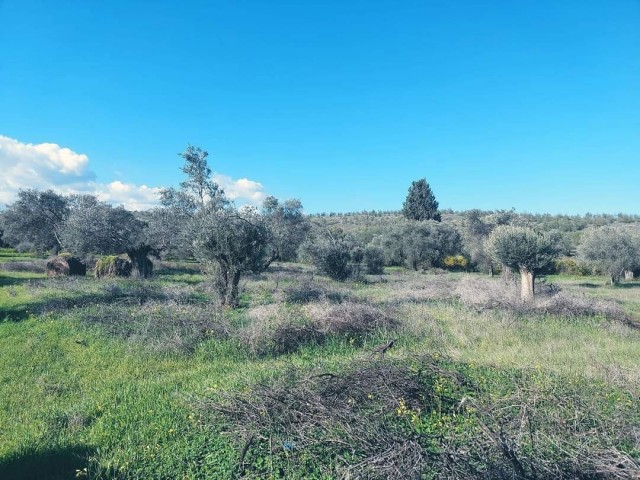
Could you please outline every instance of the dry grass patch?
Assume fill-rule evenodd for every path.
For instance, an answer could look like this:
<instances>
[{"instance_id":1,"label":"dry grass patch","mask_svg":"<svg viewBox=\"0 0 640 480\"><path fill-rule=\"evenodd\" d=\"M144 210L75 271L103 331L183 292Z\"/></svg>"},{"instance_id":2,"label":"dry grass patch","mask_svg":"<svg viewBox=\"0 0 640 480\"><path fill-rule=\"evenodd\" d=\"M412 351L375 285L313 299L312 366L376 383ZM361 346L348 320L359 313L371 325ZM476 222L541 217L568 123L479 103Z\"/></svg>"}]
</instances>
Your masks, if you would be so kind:
<instances>
[{"instance_id":1,"label":"dry grass patch","mask_svg":"<svg viewBox=\"0 0 640 480\"><path fill-rule=\"evenodd\" d=\"M396 329L401 323L380 309L366 304L347 302L340 304L326 302L308 304L303 306L282 304L261 305L251 308L247 314L248 325L241 330L239 334L242 340L254 355L280 355L294 352L306 345L320 345L332 337L343 337L352 343L360 345L368 335Z\"/></svg>"},{"instance_id":2,"label":"dry grass patch","mask_svg":"<svg viewBox=\"0 0 640 480\"><path fill-rule=\"evenodd\" d=\"M389 315L379 308L364 303L346 302L339 304L331 304L326 302L307 305L305 310L313 319L317 329L327 335L342 335L352 338L361 339L367 334L376 331L387 331L397 329L400 325L400 321Z\"/></svg>"},{"instance_id":3,"label":"dry grass patch","mask_svg":"<svg viewBox=\"0 0 640 480\"><path fill-rule=\"evenodd\" d=\"M513 313L523 315L553 315L565 318L575 319L582 317L600 317L621 322L632 327L640 327L635 321L626 314L617 302L609 300L595 298L582 294L557 291L537 294L533 302L524 302L520 299L518 286L514 282L501 279L482 278L475 276L465 276L457 284L455 288L455 295L461 303L480 312L487 310L500 309Z\"/></svg>"}]
</instances>

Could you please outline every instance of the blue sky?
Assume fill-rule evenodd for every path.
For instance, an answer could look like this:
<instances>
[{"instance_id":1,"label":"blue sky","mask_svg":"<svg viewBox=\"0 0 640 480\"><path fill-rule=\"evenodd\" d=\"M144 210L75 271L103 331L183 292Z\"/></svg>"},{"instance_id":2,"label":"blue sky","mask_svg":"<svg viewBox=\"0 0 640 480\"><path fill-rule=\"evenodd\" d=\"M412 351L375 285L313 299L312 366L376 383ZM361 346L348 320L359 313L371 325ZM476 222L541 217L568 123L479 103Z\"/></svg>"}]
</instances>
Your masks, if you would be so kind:
<instances>
[{"instance_id":1,"label":"blue sky","mask_svg":"<svg viewBox=\"0 0 640 480\"><path fill-rule=\"evenodd\" d=\"M270 194L283 198L299 197L308 212L400 209L410 182L426 176L442 207L459 210L473 208L559 213L638 212L637 192L640 175L640 2L636 0L437 1L399 2L385 1L261 2L0 0L0 137L0 202L5 202L34 175L32 186L57 186L64 191L94 189L112 201L125 203L141 184L149 187L142 195L148 202L153 188L179 183L180 152L190 143L209 150L211 166L240 202Z\"/></svg>"}]
</instances>

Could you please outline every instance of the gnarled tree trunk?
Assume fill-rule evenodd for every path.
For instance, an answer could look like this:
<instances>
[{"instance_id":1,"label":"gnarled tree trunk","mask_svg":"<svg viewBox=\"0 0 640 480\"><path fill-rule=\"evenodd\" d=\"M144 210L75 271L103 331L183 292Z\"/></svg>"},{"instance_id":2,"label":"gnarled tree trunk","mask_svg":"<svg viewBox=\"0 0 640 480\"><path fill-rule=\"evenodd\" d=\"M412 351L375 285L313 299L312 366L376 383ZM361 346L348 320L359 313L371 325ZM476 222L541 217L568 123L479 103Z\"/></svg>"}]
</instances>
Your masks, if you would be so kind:
<instances>
[{"instance_id":1,"label":"gnarled tree trunk","mask_svg":"<svg viewBox=\"0 0 640 480\"><path fill-rule=\"evenodd\" d=\"M152 249L148 245L144 245L126 252L132 263L132 275L141 278L150 278L153 273L153 263L149 260L148 256Z\"/></svg>"},{"instance_id":2,"label":"gnarled tree trunk","mask_svg":"<svg viewBox=\"0 0 640 480\"><path fill-rule=\"evenodd\" d=\"M241 276L241 272L237 271L232 271L229 276L226 295L224 299L224 304L231 307L235 307L238 305L239 283Z\"/></svg>"},{"instance_id":3,"label":"gnarled tree trunk","mask_svg":"<svg viewBox=\"0 0 640 480\"><path fill-rule=\"evenodd\" d=\"M534 297L534 286L535 278L533 273L524 268L520 268L521 282L521 299L524 301L532 301Z\"/></svg>"}]
</instances>

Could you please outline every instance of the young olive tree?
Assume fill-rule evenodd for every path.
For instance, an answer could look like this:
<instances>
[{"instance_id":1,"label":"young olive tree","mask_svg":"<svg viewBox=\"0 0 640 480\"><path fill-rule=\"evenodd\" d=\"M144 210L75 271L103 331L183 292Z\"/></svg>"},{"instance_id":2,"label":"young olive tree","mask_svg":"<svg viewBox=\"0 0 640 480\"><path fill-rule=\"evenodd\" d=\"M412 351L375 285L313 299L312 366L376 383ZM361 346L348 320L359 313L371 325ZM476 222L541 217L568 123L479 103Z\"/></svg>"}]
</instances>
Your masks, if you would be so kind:
<instances>
[{"instance_id":1,"label":"young olive tree","mask_svg":"<svg viewBox=\"0 0 640 480\"><path fill-rule=\"evenodd\" d=\"M514 211L502 210L494 212L486 212L476 209L472 209L465 213L463 224L460 229L462 237L464 251L470 259L473 267L476 269L493 275L495 259L487 251L485 247L485 241L493 229L501 225L506 225L516 220Z\"/></svg>"},{"instance_id":2,"label":"young olive tree","mask_svg":"<svg viewBox=\"0 0 640 480\"><path fill-rule=\"evenodd\" d=\"M148 256L157 252L145 234L146 224L135 217L133 213L121 207L115 207L99 201L96 197L89 195L75 197L74 204L62 230L61 239L65 249L82 256L93 254L117 254L126 253L132 263L133 273L143 278L147 278L152 275L153 265Z\"/></svg>"},{"instance_id":3,"label":"young olive tree","mask_svg":"<svg viewBox=\"0 0 640 480\"><path fill-rule=\"evenodd\" d=\"M50 190L40 191L33 189L19 191L18 198L14 203L9 205L3 214L4 229L3 234L4 241L22 250L34 250L40 252L52 251L57 254L62 248L61 237L62 226L70 212L69 199Z\"/></svg>"},{"instance_id":4,"label":"young olive tree","mask_svg":"<svg viewBox=\"0 0 640 480\"><path fill-rule=\"evenodd\" d=\"M328 229L318 227L305 241L300 248L301 256L317 267L318 271L337 281L345 281L359 273L359 268L364 256L364 251L361 245L351 236L343 232L340 228Z\"/></svg>"},{"instance_id":5,"label":"young olive tree","mask_svg":"<svg viewBox=\"0 0 640 480\"><path fill-rule=\"evenodd\" d=\"M610 282L613 285L619 282L620 277L627 271L632 271L640 266L640 241L638 235L616 227L605 226L590 229L585 232L578 250L579 256L598 267L609 276Z\"/></svg>"},{"instance_id":6,"label":"young olive tree","mask_svg":"<svg viewBox=\"0 0 640 480\"><path fill-rule=\"evenodd\" d=\"M487 251L499 262L513 270L521 273L521 299L527 301L533 300L535 289L535 279L537 275L545 271L559 255L559 240L555 234L549 234L539 233L529 227L521 226L504 225L493 229L486 242Z\"/></svg>"},{"instance_id":7,"label":"young olive tree","mask_svg":"<svg viewBox=\"0 0 640 480\"><path fill-rule=\"evenodd\" d=\"M282 261L292 261L296 259L297 251L299 247L305 239L310 229L310 225L303 213L302 203L297 199L290 199L280 203L274 196L269 196L263 201L262 214L268 227L271 231L272 235L273 252L274 256L273 260Z\"/></svg>"},{"instance_id":8,"label":"young olive tree","mask_svg":"<svg viewBox=\"0 0 640 480\"><path fill-rule=\"evenodd\" d=\"M402 249L406 267L414 270L425 269L435 266L440 265L446 256L459 253L461 249L461 245L460 236L456 229L446 224L440 223L434 220L419 222L413 222L405 226L402 241Z\"/></svg>"},{"instance_id":9,"label":"young olive tree","mask_svg":"<svg viewBox=\"0 0 640 480\"><path fill-rule=\"evenodd\" d=\"M197 212L190 224L189 228L194 255L215 277L222 304L233 308L238 305L239 283L243 274L250 273L259 273L267 268L273 256L270 231L265 224L264 219L253 209L238 210L228 207L220 209L213 206L207 206Z\"/></svg>"},{"instance_id":10,"label":"young olive tree","mask_svg":"<svg viewBox=\"0 0 640 480\"><path fill-rule=\"evenodd\" d=\"M438 210L438 203L425 178L412 182L402 209L402 213L407 219L420 221L425 220L430 220L441 221L441 216Z\"/></svg>"}]
</instances>

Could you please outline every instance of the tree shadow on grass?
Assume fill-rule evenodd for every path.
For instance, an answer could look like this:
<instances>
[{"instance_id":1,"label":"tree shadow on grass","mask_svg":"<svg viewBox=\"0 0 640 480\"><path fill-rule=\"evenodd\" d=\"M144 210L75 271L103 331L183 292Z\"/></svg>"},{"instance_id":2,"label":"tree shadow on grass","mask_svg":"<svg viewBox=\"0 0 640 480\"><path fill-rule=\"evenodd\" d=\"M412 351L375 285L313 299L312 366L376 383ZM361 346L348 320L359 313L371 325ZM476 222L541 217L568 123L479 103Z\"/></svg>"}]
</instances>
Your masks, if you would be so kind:
<instances>
[{"instance_id":1,"label":"tree shadow on grass","mask_svg":"<svg viewBox=\"0 0 640 480\"><path fill-rule=\"evenodd\" d=\"M602 285L601 285L593 283L579 283L578 285L579 287L590 288L598 288L604 286Z\"/></svg>"},{"instance_id":2,"label":"tree shadow on grass","mask_svg":"<svg viewBox=\"0 0 640 480\"><path fill-rule=\"evenodd\" d=\"M76 472L86 468L88 463L88 458L94 451L90 448L83 445L45 450L33 449L23 452L16 456L8 458L0 458L0 478L4 480L34 480L38 479L47 480L66 480L76 478Z\"/></svg>"},{"instance_id":3,"label":"tree shadow on grass","mask_svg":"<svg viewBox=\"0 0 640 480\"><path fill-rule=\"evenodd\" d=\"M32 278L16 277L4 274L0 274L0 287L20 285L27 283L38 278Z\"/></svg>"}]
</instances>

